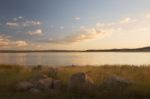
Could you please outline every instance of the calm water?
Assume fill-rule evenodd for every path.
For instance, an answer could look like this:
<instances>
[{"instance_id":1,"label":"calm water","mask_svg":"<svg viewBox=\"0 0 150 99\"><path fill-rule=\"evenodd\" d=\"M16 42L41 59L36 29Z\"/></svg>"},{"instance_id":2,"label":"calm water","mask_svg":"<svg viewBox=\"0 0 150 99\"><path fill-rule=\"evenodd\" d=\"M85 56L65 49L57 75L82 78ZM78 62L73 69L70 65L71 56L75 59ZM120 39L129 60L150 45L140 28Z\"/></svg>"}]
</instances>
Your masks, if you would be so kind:
<instances>
[{"instance_id":1,"label":"calm water","mask_svg":"<svg viewBox=\"0 0 150 99\"><path fill-rule=\"evenodd\" d=\"M53 65L58 66L75 65L96 65L111 64L109 65L118 64L128 64L141 65L146 64L146 65L150 64L150 53L115 53L111 52L107 53L97 53L99 52L88 53L84 52L86 53L0 53L0 64L13 64L30 65Z\"/></svg>"}]
</instances>

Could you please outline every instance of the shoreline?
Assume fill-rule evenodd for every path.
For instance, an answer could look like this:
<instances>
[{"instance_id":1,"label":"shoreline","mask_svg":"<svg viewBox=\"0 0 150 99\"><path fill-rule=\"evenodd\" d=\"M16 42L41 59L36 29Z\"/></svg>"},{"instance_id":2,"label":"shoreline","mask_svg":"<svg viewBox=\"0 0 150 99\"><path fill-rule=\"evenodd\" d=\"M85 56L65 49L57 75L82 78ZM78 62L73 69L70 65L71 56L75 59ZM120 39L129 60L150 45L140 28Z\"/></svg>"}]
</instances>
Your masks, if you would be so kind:
<instances>
[{"instance_id":1,"label":"shoreline","mask_svg":"<svg viewBox=\"0 0 150 99\"><path fill-rule=\"evenodd\" d=\"M134 48L124 48L116 49L118 48L108 49L95 49L81 50L55 50L57 49L51 50L0 50L0 53L37 53L44 52L42 53L53 52L59 52L57 53L63 52L67 53L78 52L150 52L150 48L148 45L148 47Z\"/></svg>"},{"instance_id":2,"label":"shoreline","mask_svg":"<svg viewBox=\"0 0 150 99\"><path fill-rule=\"evenodd\" d=\"M44 68L47 67L52 68L50 67L54 68L53 67L59 68L68 67L80 67L78 68L83 67L83 68L88 67L95 67L93 68L98 67L96 68L101 67L125 67L123 66L128 67L150 67L150 64L144 65L145 64L141 65L134 65L130 64L132 65L128 64L116 64L108 65L110 64L98 65L73 65L75 64L69 65L60 65L60 67L57 65L39 65L41 64L36 65L32 65L18 64L0 64L0 67L6 67L4 66L8 67L6 66L11 67L27 67L28 68L29 67L30 69L30 65L32 69L32 67L36 67L40 66Z\"/></svg>"},{"instance_id":3,"label":"shoreline","mask_svg":"<svg viewBox=\"0 0 150 99\"><path fill-rule=\"evenodd\" d=\"M150 53L150 51L0 51L0 53Z\"/></svg>"}]
</instances>

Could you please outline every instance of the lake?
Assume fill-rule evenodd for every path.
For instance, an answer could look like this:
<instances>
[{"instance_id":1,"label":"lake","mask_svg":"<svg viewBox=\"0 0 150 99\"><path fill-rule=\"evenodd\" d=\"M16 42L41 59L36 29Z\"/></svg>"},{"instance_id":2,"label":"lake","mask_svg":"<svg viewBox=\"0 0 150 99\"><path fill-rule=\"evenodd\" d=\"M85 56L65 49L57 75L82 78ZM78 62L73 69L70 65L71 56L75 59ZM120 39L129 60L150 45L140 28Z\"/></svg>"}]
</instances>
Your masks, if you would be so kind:
<instances>
[{"instance_id":1,"label":"lake","mask_svg":"<svg viewBox=\"0 0 150 99\"><path fill-rule=\"evenodd\" d=\"M73 52L67 53L61 52L55 53L57 52L49 52L45 53L0 53L0 64L12 64L29 65L45 65L58 66L75 65L102 65L107 64L111 65L118 64L122 64L139 65L146 65L150 64L150 53L141 52L139 53L129 53L127 52L123 53L117 52L118 53L112 52Z\"/></svg>"}]
</instances>

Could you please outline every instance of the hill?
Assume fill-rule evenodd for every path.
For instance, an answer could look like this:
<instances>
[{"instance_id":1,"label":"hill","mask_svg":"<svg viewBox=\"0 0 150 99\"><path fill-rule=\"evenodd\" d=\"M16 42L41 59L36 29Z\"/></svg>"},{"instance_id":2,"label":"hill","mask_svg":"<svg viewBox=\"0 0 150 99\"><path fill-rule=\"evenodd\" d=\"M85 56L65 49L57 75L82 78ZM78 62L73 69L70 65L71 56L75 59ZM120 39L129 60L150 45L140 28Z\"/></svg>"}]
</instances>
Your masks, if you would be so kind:
<instances>
[{"instance_id":1,"label":"hill","mask_svg":"<svg viewBox=\"0 0 150 99\"><path fill-rule=\"evenodd\" d=\"M115 49L100 49L96 50L96 49L82 50L0 50L0 53L31 53L36 52L34 53L39 52L150 52L150 46L146 47L138 48L132 48L134 49L129 48Z\"/></svg>"}]
</instances>

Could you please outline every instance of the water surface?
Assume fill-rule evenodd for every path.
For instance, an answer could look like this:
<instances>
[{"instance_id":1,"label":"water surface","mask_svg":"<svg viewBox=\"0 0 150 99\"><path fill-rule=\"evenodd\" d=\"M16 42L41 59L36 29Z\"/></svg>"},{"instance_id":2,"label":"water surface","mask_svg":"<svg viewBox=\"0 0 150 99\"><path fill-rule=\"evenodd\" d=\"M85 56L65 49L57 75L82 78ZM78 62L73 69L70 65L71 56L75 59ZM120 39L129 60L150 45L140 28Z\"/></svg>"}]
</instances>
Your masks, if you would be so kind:
<instances>
[{"instance_id":1,"label":"water surface","mask_svg":"<svg viewBox=\"0 0 150 99\"><path fill-rule=\"evenodd\" d=\"M58 66L75 65L102 65L107 64L111 65L116 64L122 64L139 65L146 65L150 64L150 53L144 53L146 52L140 53L131 53L124 52L126 53L104 52L81 52L63 53L64 52L54 53L51 52L47 53L0 53L0 64L12 64L29 65L47 65Z\"/></svg>"}]
</instances>

